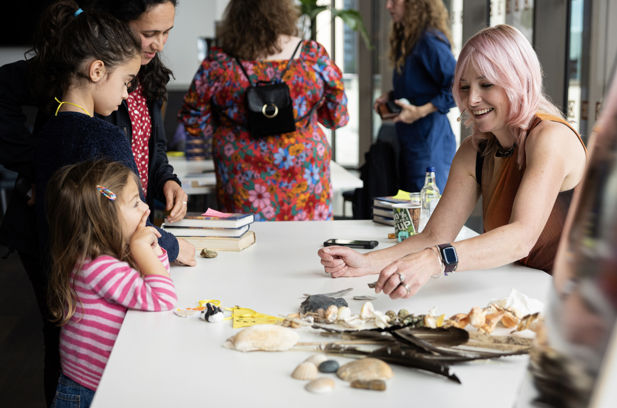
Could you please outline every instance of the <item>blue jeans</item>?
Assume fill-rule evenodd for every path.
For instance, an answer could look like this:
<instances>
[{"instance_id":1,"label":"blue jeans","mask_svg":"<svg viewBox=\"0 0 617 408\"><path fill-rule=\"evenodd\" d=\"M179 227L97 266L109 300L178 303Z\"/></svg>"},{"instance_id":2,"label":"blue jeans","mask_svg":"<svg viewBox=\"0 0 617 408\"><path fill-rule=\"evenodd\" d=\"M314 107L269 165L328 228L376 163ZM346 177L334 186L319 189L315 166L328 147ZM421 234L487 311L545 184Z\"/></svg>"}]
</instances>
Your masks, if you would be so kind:
<instances>
[{"instance_id":1,"label":"blue jeans","mask_svg":"<svg viewBox=\"0 0 617 408\"><path fill-rule=\"evenodd\" d=\"M51 408L88 408L91 404L95 392L75 382L63 374L61 374L59 378L55 396Z\"/></svg>"}]
</instances>

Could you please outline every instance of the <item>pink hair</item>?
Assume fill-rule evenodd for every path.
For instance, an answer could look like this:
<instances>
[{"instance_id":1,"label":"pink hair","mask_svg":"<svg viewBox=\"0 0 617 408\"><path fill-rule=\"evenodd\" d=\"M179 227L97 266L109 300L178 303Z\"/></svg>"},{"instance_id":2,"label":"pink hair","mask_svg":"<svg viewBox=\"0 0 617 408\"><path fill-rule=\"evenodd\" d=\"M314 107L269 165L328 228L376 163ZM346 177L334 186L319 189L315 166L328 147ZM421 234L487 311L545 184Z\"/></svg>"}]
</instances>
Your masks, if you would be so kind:
<instances>
[{"instance_id":1,"label":"pink hair","mask_svg":"<svg viewBox=\"0 0 617 408\"><path fill-rule=\"evenodd\" d=\"M516 143L519 147L517 161L520 167L524 161L524 145L527 134L527 130L536 113L540 111L562 116L558 108L553 105L543 93L542 88L542 70L536 54L529 42L520 31L510 25L498 25L483 29L477 33L466 42L459 56L454 77L453 96L459 108L463 111L463 103L458 85L462 75L470 64L490 82L503 88L508 98L510 111L507 117L507 124L515 136ZM493 135L479 132L474 127L472 137L472 143L477 150L480 141L489 140L489 150L498 148ZM466 124L472 123L470 119Z\"/></svg>"}]
</instances>

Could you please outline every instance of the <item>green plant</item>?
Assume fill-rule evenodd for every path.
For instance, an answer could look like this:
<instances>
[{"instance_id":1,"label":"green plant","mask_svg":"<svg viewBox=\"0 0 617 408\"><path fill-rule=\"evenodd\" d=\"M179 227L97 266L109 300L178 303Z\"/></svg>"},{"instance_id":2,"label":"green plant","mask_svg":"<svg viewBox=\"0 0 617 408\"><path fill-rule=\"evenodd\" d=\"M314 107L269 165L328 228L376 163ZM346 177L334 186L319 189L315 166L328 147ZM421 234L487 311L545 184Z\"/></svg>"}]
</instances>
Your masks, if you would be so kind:
<instances>
[{"instance_id":1,"label":"green plant","mask_svg":"<svg viewBox=\"0 0 617 408\"><path fill-rule=\"evenodd\" d=\"M316 0L300 0L300 14L306 17L310 25L310 36L312 40L315 40L317 31L316 22L317 15L322 12L328 10L332 13L333 17L338 17L350 28L355 31L359 32L367 48L371 49L372 46L361 16L357 10L345 9L338 9L325 5L318 5Z\"/></svg>"}]
</instances>

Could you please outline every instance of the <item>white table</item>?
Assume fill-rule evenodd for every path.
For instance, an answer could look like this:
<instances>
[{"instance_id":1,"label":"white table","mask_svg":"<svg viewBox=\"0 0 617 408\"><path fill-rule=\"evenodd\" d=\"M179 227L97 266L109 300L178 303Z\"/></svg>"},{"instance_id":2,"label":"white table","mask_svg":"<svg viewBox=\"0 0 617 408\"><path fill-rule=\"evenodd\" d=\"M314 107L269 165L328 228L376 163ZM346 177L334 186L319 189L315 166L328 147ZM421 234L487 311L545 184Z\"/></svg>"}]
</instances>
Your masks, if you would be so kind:
<instances>
[{"instance_id":1,"label":"white table","mask_svg":"<svg viewBox=\"0 0 617 408\"><path fill-rule=\"evenodd\" d=\"M462 380L462 385L416 370L393 365L394 377L388 381L386 393L352 389L338 378L333 393L322 395L311 394L304 389L305 382L292 379L290 375L296 365L313 353L300 351L243 353L222 348L224 341L236 332L229 321L212 324L193 318L185 319L168 312L156 313L128 312L96 395L93 407L269 407L372 407L416 406L421 407L511 407L528 360L524 356L456 365L451 369ZM257 236L256 244L241 252L220 252L216 259L200 259L196 268L172 267L172 274L177 290L180 307L194 306L199 299L220 299L224 306L238 305L274 316L297 312L303 293L321 293L352 287L356 290L350 295L375 294L365 285L375 280L375 276L333 279L325 276L316 253L322 242L329 238L375 239L381 241L377 249L392 244L386 237L391 228L368 221L336 221L332 222L273 222L252 224ZM490 270L464 272L445 278L431 281L413 298L394 301L380 294L373 304L377 310L406 308L413 313L427 313L432 306L447 315L467 311L473 306L485 306L490 300L507 297L513 287L531 297L544 300L551 277L540 271L513 265ZM362 302L349 300L352 312L358 313ZM461 236L475 235L473 231L464 229ZM335 356L339 362L349 361Z\"/></svg>"},{"instance_id":2,"label":"white table","mask_svg":"<svg viewBox=\"0 0 617 408\"><path fill-rule=\"evenodd\" d=\"M194 161L188 161L183 157L169 157L169 162L174 168L175 173L182 182L183 188L188 195L197 194L207 194L213 192L216 184L216 177L214 171L214 164L212 160ZM363 183L361 179L332 160L330 165L333 196L332 202L334 215L342 215L344 202L342 196L343 192L349 190L362 187Z\"/></svg>"}]
</instances>

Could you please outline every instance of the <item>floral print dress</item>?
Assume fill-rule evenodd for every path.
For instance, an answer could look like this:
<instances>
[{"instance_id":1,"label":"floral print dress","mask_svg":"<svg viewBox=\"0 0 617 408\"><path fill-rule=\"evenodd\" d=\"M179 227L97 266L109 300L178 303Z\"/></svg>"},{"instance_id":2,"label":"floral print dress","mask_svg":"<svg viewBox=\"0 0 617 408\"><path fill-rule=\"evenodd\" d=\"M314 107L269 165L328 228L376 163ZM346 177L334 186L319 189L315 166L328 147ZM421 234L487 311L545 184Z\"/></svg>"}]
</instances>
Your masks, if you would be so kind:
<instances>
[{"instance_id":1,"label":"floral print dress","mask_svg":"<svg viewBox=\"0 0 617 408\"><path fill-rule=\"evenodd\" d=\"M213 49L200 66L186 95L179 117L187 132L186 155L189 160L214 158L217 182L217 199L221 210L230 212L253 213L257 220L326 220L332 218L330 171L331 149L319 123L329 128L337 128L348 123L347 102L340 70L329 58L324 48L314 41L304 41L298 56L291 61L283 79L289 87L296 118L301 118L315 108L312 114L296 123L296 131L257 139L251 137L246 128L245 93L249 83L235 59L217 48ZM265 61L241 61L253 84L277 78L285 68L288 60L269 60Z\"/></svg>"}]
</instances>

